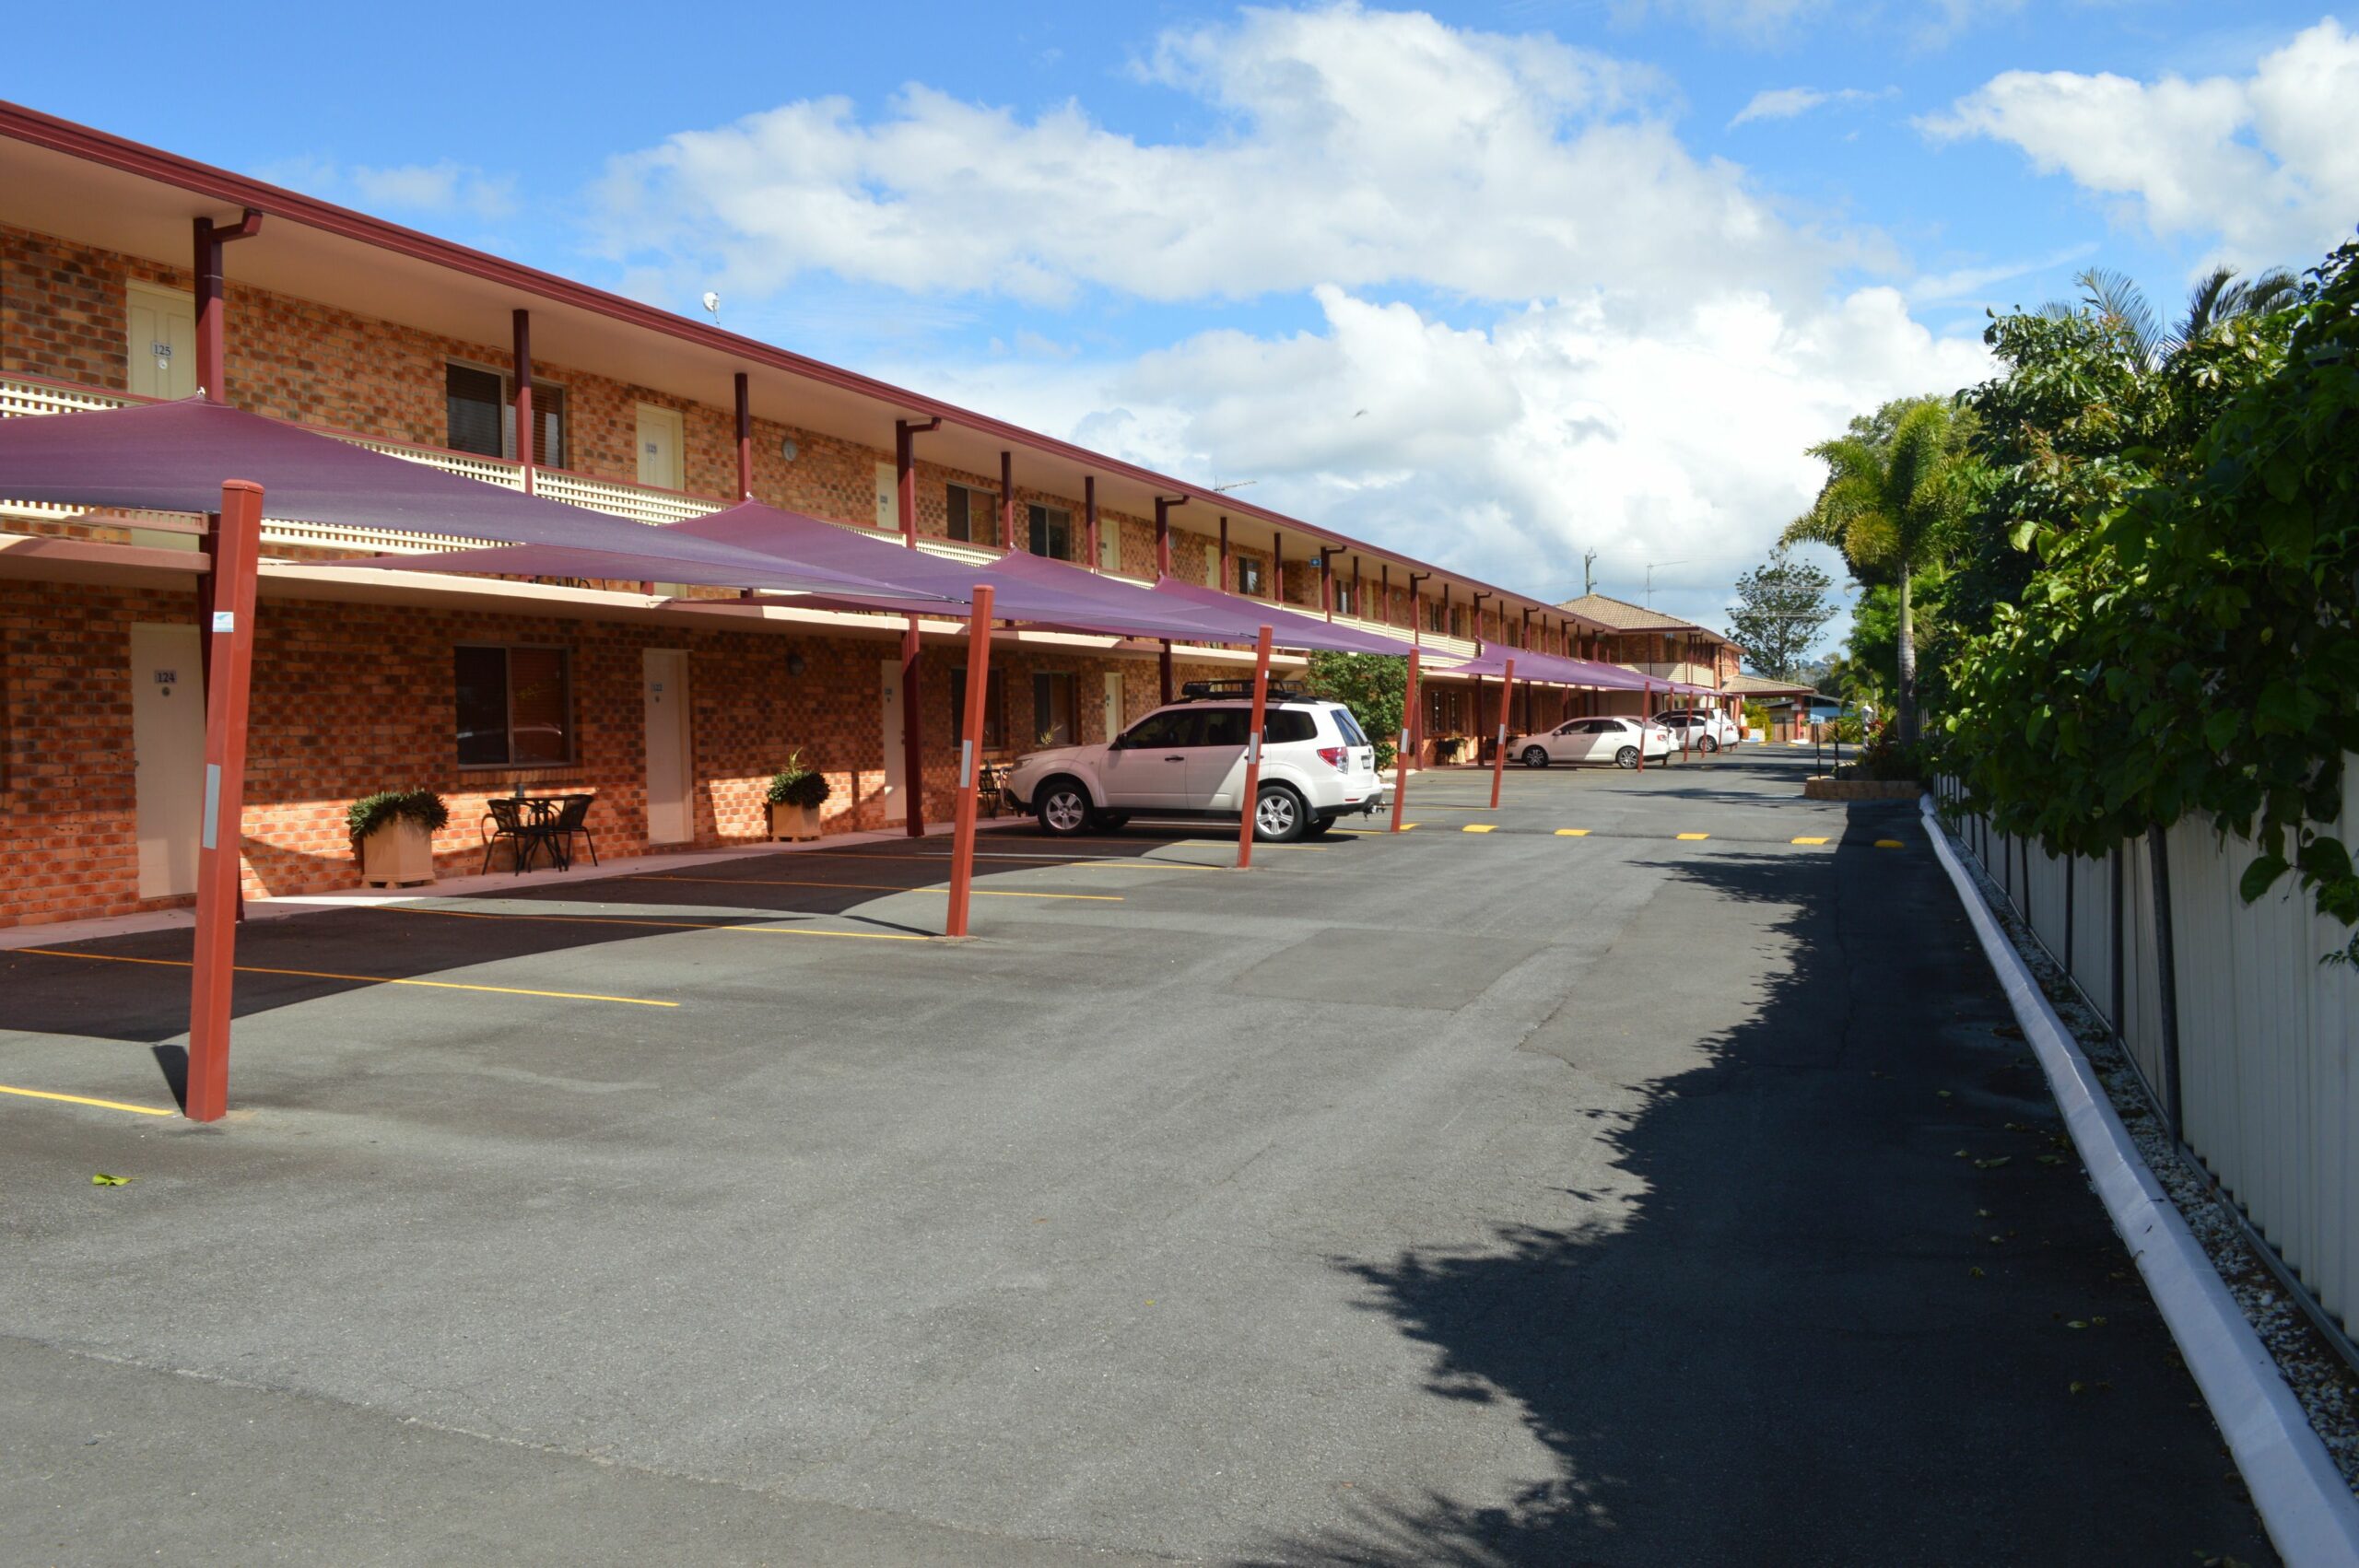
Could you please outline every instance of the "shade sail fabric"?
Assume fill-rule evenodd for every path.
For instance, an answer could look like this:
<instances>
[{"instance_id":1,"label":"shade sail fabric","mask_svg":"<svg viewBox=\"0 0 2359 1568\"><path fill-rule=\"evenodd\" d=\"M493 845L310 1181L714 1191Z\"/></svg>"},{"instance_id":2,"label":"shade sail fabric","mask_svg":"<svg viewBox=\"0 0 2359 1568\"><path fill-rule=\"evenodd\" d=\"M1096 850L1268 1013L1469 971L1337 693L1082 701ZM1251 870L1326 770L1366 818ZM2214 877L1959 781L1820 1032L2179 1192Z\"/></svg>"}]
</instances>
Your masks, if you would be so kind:
<instances>
[{"instance_id":1,"label":"shade sail fabric","mask_svg":"<svg viewBox=\"0 0 2359 1568\"><path fill-rule=\"evenodd\" d=\"M198 513L218 510L222 482L241 478L264 486L265 516L407 534L456 535L539 545L572 547L739 571L774 566L757 556L698 537L664 538L665 531L464 477L241 409L194 398L117 409L0 420L0 495L11 499L84 507ZM527 572L522 575L659 576L642 564L622 572ZM734 586L767 586L726 574L706 579ZM660 573L675 580L692 580L679 569Z\"/></svg>"},{"instance_id":2,"label":"shade sail fabric","mask_svg":"<svg viewBox=\"0 0 2359 1568\"><path fill-rule=\"evenodd\" d=\"M666 549L662 529L632 524L655 537L655 554L632 554L561 545L522 544L312 563L325 568L608 580L647 580L800 593L819 593L863 609L892 608L907 603L920 613L940 613L945 607L938 601L912 598L908 588L730 548L726 564L714 565L689 553L685 558Z\"/></svg>"},{"instance_id":3,"label":"shade sail fabric","mask_svg":"<svg viewBox=\"0 0 2359 1568\"><path fill-rule=\"evenodd\" d=\"M750 502L666 527L665 532L686 532L762 554L895 585L905 597L898 600L844 600L840 607L961 617L968 613L973 588L987 583L994 589L993 618L1093 634L1197 641L1224 641L1217 627L1144 590L1045 558L1014 553L985 565L965 564L909 548L897 538L849 529L803 513ZM819 595L816 603L833 606L842 595Z\"/></svg>"},{"instance_id":4,"label":"shade sail fabric","mask_svg":"<svg viewBox=\"0 0 2359 1568\"><path fill-rule=\"evenodd\" d=\"M1244 643L1257 643L1260 626L1271 625L1274 647L1405 657L1414 650L1411 642L1338 624L1276 603L1239 596L1165 576L1159 579L1152 592L1186 607L1189 613L1212 618L1225 629L1224 640Z\"/></svg>"}]
</instances>

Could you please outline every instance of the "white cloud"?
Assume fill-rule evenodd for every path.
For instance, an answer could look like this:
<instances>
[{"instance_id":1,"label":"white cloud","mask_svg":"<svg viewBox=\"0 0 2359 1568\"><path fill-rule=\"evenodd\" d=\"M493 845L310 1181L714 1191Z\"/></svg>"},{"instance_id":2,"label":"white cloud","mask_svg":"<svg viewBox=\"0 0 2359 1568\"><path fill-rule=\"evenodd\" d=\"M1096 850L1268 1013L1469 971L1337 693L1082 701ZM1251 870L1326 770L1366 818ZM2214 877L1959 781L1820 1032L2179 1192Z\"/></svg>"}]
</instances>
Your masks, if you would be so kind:
<instances>
[{"instance_id":1,"label":"white cloud","mask_svg":"<svg viewBox=\"0 0 2359 1568\"><path fill-rule=\"evenodd\" d=\"M1029 119L913 85L883 118L864 122L843 99L798 101L616 160L604 188L613 249L637 261L651 248L681 271L731 290L774 290L808 273L827 273L918 292L988 292L1053 303L1092 286L1158 301L1242 298L1334 282L1350 287L1416 283L1479 298L1519 299L1641 283L1668 294L1737 266L1774 287L1794 286L1860 252L1858 242L1819 235L1787 219L1730 163L1690 156L1654 104L1661 90L1649 73L1540 37L1455 30L1421 13L1380 13L1343 3L1310 11L1246 10L1234 25L1164 34L1142 72L1195 97L1220 124L1201 141L1148 142L1102 127L1073 102Z\"/></svg>"},{"instance_id":2,"label":"white cloud","mask_svg":"<svg viewBox=\"0 0 2359 1568\"><path fill-rule=\"evenodd\" d=\"M1022 420L1169 473L1257 480L1251 499L1499 582L1577 593L1581 551L1594 546L1605 591L1636 594L1647 562L1684 562L1675 578L1658 575L1657 606L1717 623L1733 577L1763 557L1778 530L1806 505L1824 474L1804 450L1884 398L1966 385L1989 372L1978 341L1935 337L1911 319L1897 291L1871 287L1810 310L1787 309L1756 292L1736 288L1642 322L1602 296L1509 310L1478 331L1448 325L1406 305L1323 287L1319 329L1279 336L1209 331L1133 362L1012 369L1002 364L887 368ZM1711 585L1683 593L1675 581Z\"/></svg>"},{"instance_id":3,"label":"white cloud","mask_svg":"<svg viewBox=\"0 0 2359 1568\"><path fill-rule=\"evenodd\" d=\"M839 99L797 102L616 160L604 188L616 249L646 288L670 275L679 299L718 287L745 321L780 319L791 301L830 290L972 308L1008 349L948 366L906 341L851 356L885 377L1201 482L1256 481L1250 500L1506 583L1577 592L1580 551L1595 546L1607 590L1636 593L1646 562L1684 561L1678 575L1711 588L1658 592L1658 604L1717 621L1734 575L1758 561L1820 481L1805 448L1888 396L1954 389L1988 372L1978 342L1931 335L1895 287L1835 290L1837 268L1886 260L1877 235L1825 235L1781 210L1733 163L1693 156L1671 128L1664 88L1649 74L1537 37L1504 37L1345 4L1301 12L1247 10L1233 25L1168 33L1144 55L1140 75L1190 97L1210 132L1156 142L1104 128L1077 103L1028 118L914 85L874 119ZM1052 309L1094 294L1205 306L1177 342L1126 359L1057 322ZM1226 329L1220 302L1274 295L1309 298L1318 324L1292 333Z\"/></svg>"},{"instance_id":4,"label":"white cloud","mask_svg":"<svg viewBox=\"0 0 2359 1568\"><path fill-rule=\"evenodd\" d=\"M505 217L515 210L513 178L446 160L435 164L388 167L344 166L328 158L311 156L285 159L255 170L257 178L331 200L355 204L368 209L432 216L469 216L485 221Z\"/></svg>"},{"instance_id":5,"label":"white cloud","mask_svg":"<svg viewBox=\"0 0 2359 1568\"><path fill-rule=\"evenodd\" d=\"M2330 17L2261 58L2249 76L2162 77L2149 84L2110 74L2007 72L1919 125L1938 140L1986 136L2018 146L2043 172L2062 172L2091 192L2119 201L2159 237L2212 237L2216 258L2248 268L2278 263L2303 264L2347 236L2359 214L2359 41Z\"/></svg>"},{"instance_id":6,"label":"white cloud","mask_svg":"<svg viewBox=\"0 0 2359 1568\"><path fill-rule=\"evenodd\" d=\"M1848 28L1895 29L1919 48L1937 48L1985 19L2020 10L2024 0L1926 0L1893 6L1852 2L1838 6L1834 0L1615 0L1614 16L1626 25L1658 15L1679 17L1706 33L1747 46L1766 47L1790 43L1805 26L1831 17Z\"/></svg>"},{"instance_id":7,"label":"white cloud","mask_svg":"<svg viewBox=\"0 0 2359 1568\"><path fill-rule=\"evenodd\" d=\"M1801 88L1759 90L1728 123L1731 129L1752 121L1794 118L1826 104L1864 102L1894 95L1895 88L1876 92L1855 88L1823 90Z\"/></svg>"}]
</instances>

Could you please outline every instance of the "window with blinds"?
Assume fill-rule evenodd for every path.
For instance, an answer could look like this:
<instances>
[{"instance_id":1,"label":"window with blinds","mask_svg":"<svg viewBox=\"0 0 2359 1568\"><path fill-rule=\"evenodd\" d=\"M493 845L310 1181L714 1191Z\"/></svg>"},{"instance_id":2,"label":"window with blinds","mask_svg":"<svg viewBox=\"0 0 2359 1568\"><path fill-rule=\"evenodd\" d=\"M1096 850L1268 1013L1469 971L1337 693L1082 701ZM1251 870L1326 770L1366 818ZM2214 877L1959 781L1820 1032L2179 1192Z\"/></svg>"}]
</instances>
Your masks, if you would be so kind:
<instances>
[{"instance_id":1,"label":"window with blinds","mask_svg":"<svg viewBox=\"0 0 2359 1568\"><path fill-rule=\"evenodd\" d=\"M458 762L463 766L546 766L571 762L575 754L568 649L544 647L459 646L453 649Z\"/></svg>"},{"instance_id":2,"label":"window with blinds","mask_svg":"<svg viewBox=\"0 0 2359 1568\"><path fill-rule=\"evenodd\" d=\"M1006 702L1005 672L993 670L987 674L982 744L986 750L1003 748L1006 743ZM965 709L968 677L967 670L962 665L952 670L953 738L963 739L967 731Z\"/></svg>"},{"instance_id":3,"label":"window with blinds","mask_svg":"<svg viewBox=\"0 0 2359 1568\"><path fill-rule=\"evenodd\" d=\"M948 537L956 541L993 547L997 546L996 497L990 492L957 485L947 486Z\"/></svg>"},{"instance_id":4,"label":"window with blinds","mask_svg":"<svg viewBox=\"0 0 2359 1568\"><path fill-rule=\"evenodd\" d=\"M452 450L497 458L512 458L515 454L512 427L511 378L499 372L457 363L446 364L446 446ZM565 388L535 379L533 387L533 462L535 466L564 467L567 460Z\"/></svg>"}]
</instances>

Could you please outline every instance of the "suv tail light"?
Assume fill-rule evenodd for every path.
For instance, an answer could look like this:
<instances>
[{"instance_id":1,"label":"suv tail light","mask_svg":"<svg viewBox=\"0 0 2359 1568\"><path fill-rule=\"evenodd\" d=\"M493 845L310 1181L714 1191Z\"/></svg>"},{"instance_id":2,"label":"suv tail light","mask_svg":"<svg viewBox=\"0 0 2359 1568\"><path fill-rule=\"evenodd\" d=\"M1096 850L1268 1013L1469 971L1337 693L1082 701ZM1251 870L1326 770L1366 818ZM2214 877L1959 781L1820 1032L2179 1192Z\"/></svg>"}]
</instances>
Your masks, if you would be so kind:
<instances>
[{"instance_id":1,"label":"suv tail light","mask_svg":"<svg viewBox=\"0 0 2359 1568\"><path fill-rule=\"evenodd\" d=\"M1348 754L1346 749L1342 747L1322 747L1317 751L1320 757L1337 771L1344 771L1346 767Z\"/></svg>"}]
</instances>

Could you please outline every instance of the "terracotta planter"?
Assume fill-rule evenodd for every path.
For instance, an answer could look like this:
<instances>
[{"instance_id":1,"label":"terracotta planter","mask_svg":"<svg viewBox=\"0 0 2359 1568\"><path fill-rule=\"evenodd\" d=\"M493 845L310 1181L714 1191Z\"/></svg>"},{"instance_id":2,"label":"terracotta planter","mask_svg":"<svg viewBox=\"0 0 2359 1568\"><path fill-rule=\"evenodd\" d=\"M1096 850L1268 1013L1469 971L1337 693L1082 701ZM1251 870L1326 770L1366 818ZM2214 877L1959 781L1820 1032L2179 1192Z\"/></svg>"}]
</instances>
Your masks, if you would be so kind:
<instances>
[{"instance_id":1,"label":"terracotta planter","mask_svg":"<svg viewBox=\"0 0 2359 1568\"><path fill-rule=\"evenodd\" d=\"M420 824L399 818L381 827L362 839L363 884L375 886L407 885L430 883L436 880L431 836Z\"/></svg>"},{"instance_id":2,"label":"terracotta planter","mask_svg":"<svg viewBox=\"0 0 2359 1568\"><path fill-rule=\"evenodd\" d=\"M816 840L821 837L818 808L772 802L769 806L770 832L774 840L803 841Z\"/></svg>"}]
</instances>

